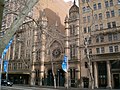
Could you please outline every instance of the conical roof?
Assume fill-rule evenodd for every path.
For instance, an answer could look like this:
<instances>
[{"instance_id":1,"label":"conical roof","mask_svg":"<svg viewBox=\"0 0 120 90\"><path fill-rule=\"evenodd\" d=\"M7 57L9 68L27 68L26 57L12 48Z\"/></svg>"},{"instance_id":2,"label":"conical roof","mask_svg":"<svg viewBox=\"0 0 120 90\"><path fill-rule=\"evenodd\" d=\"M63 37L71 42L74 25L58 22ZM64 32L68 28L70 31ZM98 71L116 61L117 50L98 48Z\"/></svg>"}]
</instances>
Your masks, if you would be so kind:
<instances>
[{"instance_id":1,"label":"conical roof","mask_svg":"<svg viewBox=\"0 0 120 90\"><path fill-rule=\"evenodd\" d=\"M72 7L70 8L69 13L70 14L75 12L79 12L79 7L76 5L75 0L74 1L74 3Z\"/></svg>"}]
</instances>

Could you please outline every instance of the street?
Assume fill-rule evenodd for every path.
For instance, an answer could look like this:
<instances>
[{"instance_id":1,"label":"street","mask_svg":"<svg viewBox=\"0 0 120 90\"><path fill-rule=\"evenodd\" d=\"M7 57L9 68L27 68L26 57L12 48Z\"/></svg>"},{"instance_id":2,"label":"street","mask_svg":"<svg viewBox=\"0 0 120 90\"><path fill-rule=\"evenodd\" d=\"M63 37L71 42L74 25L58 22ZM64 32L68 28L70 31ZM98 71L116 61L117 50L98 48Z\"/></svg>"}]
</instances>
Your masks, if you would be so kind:
<instances>
[{"instance_id":1,"label":"street","mask_svg":"<svg viewBox=\"0 0 120 90\"><path fill-rule=\"evenodd\" d=\"M55 89L52 87L42 87L34 86L36 87L25 86L19 85L21 86L13 85L12 87L6 86L2 86L2 89L0 90L66 90L68 89L66 89L63 87L62 87ZM68 90L87 90L89 89L85 89L75 88L69 88ZM96 90L120 90L120 89L93 89Z\"/></svg>"}]
</instances>

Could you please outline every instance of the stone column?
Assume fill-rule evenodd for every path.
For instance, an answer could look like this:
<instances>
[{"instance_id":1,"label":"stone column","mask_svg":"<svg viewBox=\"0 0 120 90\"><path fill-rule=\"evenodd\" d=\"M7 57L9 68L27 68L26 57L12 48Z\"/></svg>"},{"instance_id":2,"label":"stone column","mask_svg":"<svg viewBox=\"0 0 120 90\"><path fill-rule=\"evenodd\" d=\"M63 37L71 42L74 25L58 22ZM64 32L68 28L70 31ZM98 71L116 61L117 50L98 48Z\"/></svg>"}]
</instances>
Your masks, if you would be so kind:
<instances>
[{"instance_id":1,"label":"stone column","mask_svg":"<svg viewBox=\"0 0 120 90\"><path fill-rule=\"evenodd\" d=\"M20 59L21 53L21 47L22 41L23 40L19 41L19 48L18 55L18 59ZM21 40L21 36L19 36L20 38Z\"/></svg>"},{"instance_id":2,"label":"stone column","mask_svg":"<svg viewBox=\"0 0 120 90\"><path fill-rule=\"evenodd\" d=\"M42 79L44 79L44 66L45 56L46 42L46 36L44 31L42 31L41 40L41 49L40 58L41 56L40 65L40 86L42 86Z\"/></svg>"},{"instance_id":3,"label":"stone column","mask_svg":"<svg viewBox=\"0 0 120 90\"><path fill-rule=\"evenodd\" d=\"M47 31L48 22L47 18L45 14L45 11L44 10L41 12L40 23L42 29L41 32L41 47L40 58L41 56L40 63L40 86L42 86L42 81L44 78L44 69L45 71L44 67L45 69L44 65L45 57L46 43L46 35L45 31Z\"/></svg>"},{"instance_id":4,"label":"stone column","mask_svg":"<svg viewBox=\"0 0 120 90\"><path fill-rule=\"evenodd\" d=\"M110 61L107 61L107 88L111 88L111 74L110 65Z\"/></svg>"},{"instance_id":5,"label":"stone column","mask_svg":"<svg viewBox=\"0 0 120 90\"><path fill-rule=\"evenodd\" d=\"M78 61L77 68L77 87L81 87L81 67L80 54L80 37L79 24L79 18L78 18L75 25L75 29L77 32L76 31L77 35L76 40L76 46L77 44L76 49L77 57Z\"/></svg>"},{"instance_id":6,"label":"stone column","mask_svg":"<svg viewBox=\"0 0 120 90\"><path fill-rule=\"evenodd\" d=\"M36 44L38 36L37 34L37 30L36 28L33 32L33 46L32 59L33 61L31 71L31 76L30 85L33 86L35 85L35 78L36 74L35 72L36 66L35 68L36 58L36 50L37 46L36 48L37 45Z\"/></svg>"},{"instance_id":7,"label":"stone column","mask_svg":"<svg viewBox=\"0 0 120 90\"><path fill-rule=\"evenodd\" d=\"M15 51L16 43L16 35L14 35L13 46L13 50L12 54L13 52L12 56L12 60L14 60L15 55Z\"/></svg>"},{"instance_id":8,"label":"stone column","mask_svg":"<svg viewBox=\"0 0 120 90\"><path fill-rule=\"evenodd\" d=\"M66 35L66 39L65 39L65 54L68 57L68 61L69 61L70 58L70 50L69 50L69 24L68 24L68 16L66 16L66 18L65 18L65 35ZM65 86L67 88L69 87L69 73L68 72L65 73ZM68 62L68 63L70 63Z\"/></svg>"},{"instance_id":9,"label":"stone column","mask_svg":"<svg viewBox=\"0 0 120 90\"><path fill-rule=\"evenodd\" d=\"M97 62L94 62L94 87L97 88L98 88L98 75L97 66Z\"/></svg>"}]
</instances>

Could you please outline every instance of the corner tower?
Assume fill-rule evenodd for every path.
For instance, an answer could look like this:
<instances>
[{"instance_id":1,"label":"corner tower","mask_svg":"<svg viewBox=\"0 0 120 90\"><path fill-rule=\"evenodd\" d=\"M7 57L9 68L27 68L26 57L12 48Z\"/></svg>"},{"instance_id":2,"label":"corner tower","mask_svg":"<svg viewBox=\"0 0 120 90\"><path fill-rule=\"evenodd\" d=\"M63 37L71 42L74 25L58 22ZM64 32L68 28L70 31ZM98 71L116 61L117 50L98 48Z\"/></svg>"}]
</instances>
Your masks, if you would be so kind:
<instances>
[{"instance_id":1,"label":"corner tower","mask_svg":"<svg viewBox=\"0 0 120 90\"><path fill-rule=\"evenodd\" d=\"M65 21L65 33L66 37L65 44L65 53L68 57L69 67L69 71L70 71L67 76L67 72L66 75L66 81L65 85L71 85L69 86L74 87L76 86L75 82L77 82L77 87L79 87L80 83L79 84L80 78L80 58L79 43L79 39L80 41L79 34L79 8L76 4L75 0L74 1L74 2L70 9L69 10L69 16L66 16ZM68 82L68 84L67 81L68 81L67 78L69 76L70 78L69 79L71 83Z\"/></svg>"}]
</instances>

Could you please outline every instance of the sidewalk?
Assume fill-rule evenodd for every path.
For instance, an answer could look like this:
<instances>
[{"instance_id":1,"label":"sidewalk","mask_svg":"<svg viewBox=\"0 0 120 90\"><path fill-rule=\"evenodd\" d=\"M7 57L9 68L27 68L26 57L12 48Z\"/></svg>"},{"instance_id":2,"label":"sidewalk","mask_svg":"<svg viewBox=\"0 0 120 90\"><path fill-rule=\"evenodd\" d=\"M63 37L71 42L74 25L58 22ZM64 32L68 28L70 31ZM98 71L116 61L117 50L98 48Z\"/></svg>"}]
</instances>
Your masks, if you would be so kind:
<instances>
[{"instance_id":1,"label":"sidewalk","mask_svg":"<svg viewBox=\"0 0 120 90\"><path fill-rule=\"evenodd\" d=\"M34 86L26 85L21 84L23 85L19 84L20 85L16 84L14 85L16 86L20 86L31 87L44 88L47 90L51 89L56 90L120 90L120 89L101 89L103 88L99 89L101 88L97 89L93 89L83 88L79 88L69 87L68 89L64 87L58 87L58 85L55 89L54 86L36 86L38 85Z\"/></svg>"}]
</instances>

